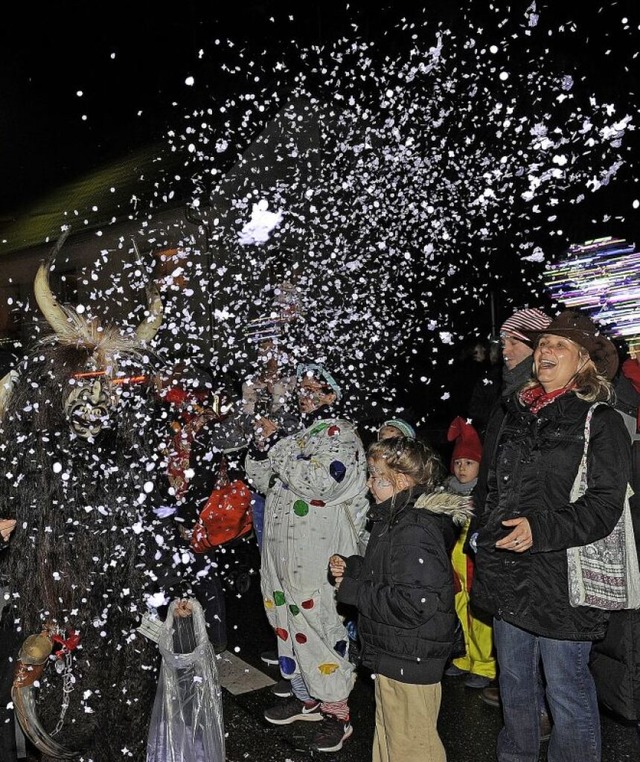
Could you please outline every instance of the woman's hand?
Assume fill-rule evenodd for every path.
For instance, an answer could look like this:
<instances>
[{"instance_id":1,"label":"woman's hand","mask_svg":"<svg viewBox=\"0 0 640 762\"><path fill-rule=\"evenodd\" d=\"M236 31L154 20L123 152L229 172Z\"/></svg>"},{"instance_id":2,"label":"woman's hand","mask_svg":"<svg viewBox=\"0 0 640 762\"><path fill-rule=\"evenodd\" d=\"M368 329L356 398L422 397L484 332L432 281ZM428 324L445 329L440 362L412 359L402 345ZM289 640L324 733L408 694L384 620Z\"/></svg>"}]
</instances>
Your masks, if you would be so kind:
<instances>
[{"instance_id":1,"label":"woman's hand","mask_svg":"<svg viewBox=\"0 0 640 762\"><path fill-rule=\"evenodd\" d=\"M14 530L16 525L16 520L8 519L0 519L0 534L4 542L8 542L9 538L11 534Z\"/></svg>"},{"instance_id":2,"label":"woman's hand","mask_svg":"<svg viewBox=\"0 0 640 762\"><path fill-rule=\"evenodd\" d=\"M513 527L513 531L500 540L496 542L495 547L500 550L506 550L521 553L531 548L533 544L531 528L529 522L525 517L519 517L502 521L503 526L508 527Z\"/></svg>"},{"instance_id":3,"label":"woman's hand","mask_svg":"<svg viewBox=\"0 0 640 762\"><path fill-rule=\"evenodd\" d=\"M329 570L334 580L334 585L338 590L344 576L344 572L346 568L346 562L344 558L337 554L335 554L330 557L329 564Z\"/></svg>"}]
</instances>

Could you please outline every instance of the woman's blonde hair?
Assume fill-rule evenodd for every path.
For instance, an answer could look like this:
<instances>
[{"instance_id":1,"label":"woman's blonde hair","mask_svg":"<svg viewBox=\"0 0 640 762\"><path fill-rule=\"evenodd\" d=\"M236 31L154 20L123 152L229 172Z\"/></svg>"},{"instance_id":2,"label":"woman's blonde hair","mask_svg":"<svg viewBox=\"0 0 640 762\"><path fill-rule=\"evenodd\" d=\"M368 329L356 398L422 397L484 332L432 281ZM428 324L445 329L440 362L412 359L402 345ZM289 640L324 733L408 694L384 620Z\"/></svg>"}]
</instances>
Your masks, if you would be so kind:
<instances>
[{"instance_id":1,"label":"woman's blonde hair","mask_svg":"<svg viewBox=\"0 0 640 762\"><path fill-rule=\"evenodd\" d=\"M418 440L404 437L399 437L374 442L368 447L367 458L375 461L382 460L389 470L398 474L403 474L410 478L416 485L432 489L441 483L445 475L445 471L442 461L435 451L426 444Z\"/></svg>"},{"instance_id":2,"label":"woman's blonde hair","mask_svg":"<svg viewBox=\"0 0 640 762\"><path fill-rule=\"evenodd\" d=\"M599 373L594 363L591 359L586 349L578 344L580 360L586 358L586 362L576 374L572 381L574 385L573 389L577 397L591 403L598 401L612 402L615 397L614 387L606 377ZM541 386L541 383L534 377L522 387L521 391Z\"/></svg>"}]
</instances>

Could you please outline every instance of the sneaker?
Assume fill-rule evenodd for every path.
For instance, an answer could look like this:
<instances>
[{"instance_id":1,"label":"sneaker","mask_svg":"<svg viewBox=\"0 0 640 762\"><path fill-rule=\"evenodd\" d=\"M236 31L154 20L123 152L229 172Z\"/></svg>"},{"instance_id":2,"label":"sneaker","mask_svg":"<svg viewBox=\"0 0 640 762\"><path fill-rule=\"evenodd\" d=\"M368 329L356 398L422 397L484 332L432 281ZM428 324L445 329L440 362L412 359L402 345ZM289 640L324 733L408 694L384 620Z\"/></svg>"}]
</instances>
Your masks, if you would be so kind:
<instances>
[{"instance_id":1,"label":"sneaker","mask_svg":"<svg viewBox=\"0 0 640 762\"><path fill-rule=\"evenodd\" d=\"M269 650L271 651L266 651L261 653L260 657L261 661L268 665L273 665L277 666L279 664L277 651L273 650Z\"/></svg>"},{"instance_id":2,"label":"sneaker","mask_svg":"<svg viewBox=\"0 0 640 762\"><path fill-rule=\"evenodd\" d=\"M293 697L288 700L278 704L265 710L264 715L265 719L272 724L281 725L290 724L297 721L322 721L323 716L320 710L321 705L319 701L314 701L307 703L300 701L297 697Z\"/></svg>"},{"instance_id":3,"label":"sneaker","mask_svg":"<svg viewBox=\"0 0 640 762\"><path fill-rule=\"evenodd\" d=\"M470 674L464 682L464 685L469 688L476 689L483 689L489 686L491 682L490 678L481 675L475 674Z\"/></svg>"},{"instance_id":4,"label":"sneaker","mask_svg":"<svg viewBox=\"0 0 640 762\"><path fill-rule=\"evenodd\" d=\"M497 684L492 684L483 689L481 693L481 700L487 704L496 707L500 708L500 697L499 688Z\"/></svg>"},{"instance_id":5,"label":"sneaker","mask_svg":"<svg viewBox=\"0 0 640 762\"><path fill-rule=\"evenodd\" d=\"M451 677L458 677L469 674L467 670L464 670L452 664L445 670L444 675Z\"/></svg>"},{"instance_id":6,"label":"sneaker","mask_svg":"<svg viewBox=\"0 0 640 762\"><path fill-rule=\"evenodd\" d=\"M287 698L293 695L291 684L290 680L283 679L272 685L270 689L273 694L279 697Z\"/></svg>"},{"instance_id":7,"label":"sneaker","mask_svg":"<svg viewBox=\"0 0 640 762\"><path fill-rule=\"evenodd\" d=\"M343 742L352 735L353 729L350 722L341 720L333 715L324 715L322 725L314 736L311 745L311 750L321 752L336 752L342 749Z\"/></svg>"}]
</instances>

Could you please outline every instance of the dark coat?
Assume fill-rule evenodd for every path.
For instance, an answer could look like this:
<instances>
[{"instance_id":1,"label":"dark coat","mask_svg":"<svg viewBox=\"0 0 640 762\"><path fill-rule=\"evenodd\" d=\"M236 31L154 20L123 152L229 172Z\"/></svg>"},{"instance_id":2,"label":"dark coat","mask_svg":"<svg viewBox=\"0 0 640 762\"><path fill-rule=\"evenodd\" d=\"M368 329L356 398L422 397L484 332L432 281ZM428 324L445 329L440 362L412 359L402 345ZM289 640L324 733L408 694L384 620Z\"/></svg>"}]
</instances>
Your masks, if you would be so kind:
<instances>
[{"instance_id":1,"label":"dark coat","mask_svg":"<svg viewBox=\"0 0 640 762\"><path fill-rule=\"evenodd\" d=\"M454 604L454 585L450 554L461 527L470 516L469 498L442 492L418 495L405 492L395 497L398 504L406 503L390 522L390 500L372 508L370 515L372 521L371 534L365 556L352 556L347 561L346 572L337 595L338 601L358 607L358 629L362 644L362 663L371 671L401 682L412 684L432 684L440 681L452 647L456 618Z\"/></svg>"},{"instance_id":2,"label":"dark coat","mask_svg":"<svg viewBox=\"0 0 640 762\"><path fill-rule=\"evenodd\" d=\"M571 607L568 596L566 548L592 543L610 533L621 515L626 488L630 477L630 450L629 437L617 412L609 406L599 406L593 413L587 465L588 487L584 495L572 505L569 497L583 452L585 419L590 405L570 391L542 408L537 416L520 403L516 393L506 400L504 420L492 461L489 466L487 499L480 519L481 527L477 540L476 574L472 590L472 601L480 608L521 628L541 636L571 640L595 640L603 637L608 617L607 612L587 607ZM495 542L513 530L501 525L502 520L525 515L531 526L533 547L523 553L495 550Z\"/></svg>"},{"instance_id":3,"label":"dark coat","mask_svg":"<svg viewBox=\"0 0 640 762\"><path fill-rule=\"evenodd\" d=\"M612 611L605 639L594 644L592 651L590 667L593 674L600 703L608 710L627 720L640 721L640 610ZM636 543L640 556L640 435L637 428L637 413L640 406L640 392L635 389L630 380L621 372L615 383L616 397L616 408L626 419L626 424L632 439L632 479L631 484L634 494L630 500Z\"/></svg>"}]
</instances>

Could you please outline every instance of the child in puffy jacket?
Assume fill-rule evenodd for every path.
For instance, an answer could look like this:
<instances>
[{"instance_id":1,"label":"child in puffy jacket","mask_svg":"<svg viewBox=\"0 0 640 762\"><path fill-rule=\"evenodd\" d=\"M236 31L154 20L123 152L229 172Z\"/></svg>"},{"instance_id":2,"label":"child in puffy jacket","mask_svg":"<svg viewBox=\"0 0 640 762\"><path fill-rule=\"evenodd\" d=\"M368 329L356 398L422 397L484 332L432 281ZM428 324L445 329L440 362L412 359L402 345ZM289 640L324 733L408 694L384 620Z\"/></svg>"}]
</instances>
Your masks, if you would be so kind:
<instances>
[{"instance_id":1,"label":"child in puffy jacket","mask_svg":"<svg viewBox=\"0 0 640 762\"><path fill-rule=\"evenodd\" d=\"M456 610L463 627L466 655L453 659L445 674L449 676L458 677L465 676L465 685L470 688L482 689L488 686L496 677L496 664L493 652L492 627L474 616L469 604L474 564L472 557L464 552L469 526L467 521L452 552L452 561L456 582ZM479 436L474 428L461 417L456 417L449 427L448 440L455 442L451 460L451 473L445 485L447 490L455 494L470 495L476 484L482 455L482 447Z\"/></svg>"},{"instance_id":2,"label":"child in puffy jacket","mask_svg":"<svg viewBox=\"0 0 640 762\"><path fill-rule=\"evenodd\" d=\"M440 459L427 445L414 439L400 437L375 442L368 449L369 487L374 503L369 513L371 525L370 538L364 556L331 556L329 566L337 591L337 601L358 608L358 626L362 647L362 665L375 673L376 721L372 762L395 762L421 759L444 762L446 756L437 728L441 697L441 679L452 649L456 623L453 574L450 557L460 526L466 523L471 513L470 499L438 489L442 473Z\"/></svg>"}]
</instances>

